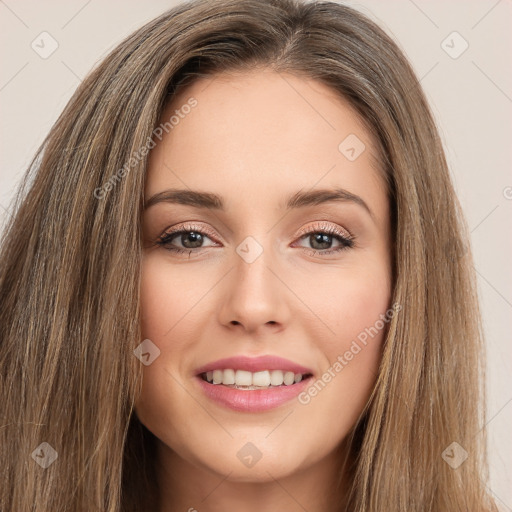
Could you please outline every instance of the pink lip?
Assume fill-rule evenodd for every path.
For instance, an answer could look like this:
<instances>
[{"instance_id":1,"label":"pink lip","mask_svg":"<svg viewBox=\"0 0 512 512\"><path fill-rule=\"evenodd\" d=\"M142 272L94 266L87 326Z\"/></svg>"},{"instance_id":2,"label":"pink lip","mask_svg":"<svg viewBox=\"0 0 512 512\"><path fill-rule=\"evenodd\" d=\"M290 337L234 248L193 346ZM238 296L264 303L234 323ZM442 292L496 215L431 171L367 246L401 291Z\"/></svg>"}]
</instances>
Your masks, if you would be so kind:
<instances>
[{"instance_id":1,"label":"pink lip","mask_svg":"<svg viewBox=\"0 0 512 512\"><path fill-rule=\"evenodd\" d=\"M276 370L291 371L295 373L308 374L313 374L312 370L283 358L276 356L267 355L258 357L239 356L221 359L207 364L201 367L196 370L196 376L209 371L226 369L243 370L253 372L268 370Z\"/></svg>"},{"instance_id":2,"label":"pink lip","mask_svg":"<svg viewBox=\"0 0 512 512\"><path fill-rule=\"evenodd\" d=\"M211 384L198 376L196 378L203 392L211 399L221 405L237 411L246 412L261 412L278 407L291 400L301 393L310 383L311 377L304 379L298 383L287 386L285 385L267 389L255 390L240 390L228 387L221 384Z\"/></svg>"},{"instance_id":3,"label":"pink lip","mask_svg":"<svg viewBox=\"0 0 512 512\"><path fill-rule=\"evenodd\" d=\"M222 359L206 364L196 370L196 378L203 392L211 399L221 405L237 411L248 412L260 412L275 408L291 400L302 392L309 384L311 377L302 380L298 383L273 387L259 390L241 390L225 386L221 384L212 384L204 380L200 375L209 371L229 369L254 372L266 370L280 370L303 374L313 374L312 370L308 368L277 356L266 356L254 357L240 356Z\"/></svg>"}]
</instances>

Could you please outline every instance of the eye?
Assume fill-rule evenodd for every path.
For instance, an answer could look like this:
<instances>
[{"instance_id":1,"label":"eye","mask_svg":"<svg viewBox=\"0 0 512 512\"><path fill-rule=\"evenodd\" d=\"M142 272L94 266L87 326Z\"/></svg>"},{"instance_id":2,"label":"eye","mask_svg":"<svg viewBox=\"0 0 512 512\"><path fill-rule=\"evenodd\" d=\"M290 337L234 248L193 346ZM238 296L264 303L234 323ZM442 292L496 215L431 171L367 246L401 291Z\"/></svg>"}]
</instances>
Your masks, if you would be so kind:
<instances>
[{"instance_id":1,"label":"eye","mask_svg":"<svg viewBox=\"0 0 512 512\"><path fill-rule=\"evenodd\" d=\"M328 255L352 248L354 245L355 237L343 229L329 224L321 223L313 226L308 230L300 233L300 241L306 240L312 247L299 246L309 254L322 256ZM203 227L191 224L183 224L172 230L163 234L155 243L174 253L179 254L189 253L189 257L193 254L204 248L217 246L216 243L209 245L204 245L205 240L210 240L214 237L213 233ZM331 247L333 243L338 243L336 247ZM175 244L180 243L181 247Z\"/></svg>"},{"instance_id":2,"label":"eye","mask_svg":"<svg viewBox=\"0 0 512 512\"><path fill-rule=\"evenodd\" d=\"M355 237L345 230L329 224L317 224L307 231L302 233L300 240L304 240L312 246L308 247L301 246L305 251L313 255L328 255L352 248L354 245ZM329 247L336 241L339 245L333 248Z\"/></svg>"},{"instance_id":3,"label":"eye","mask_svg":"<svg viewBox=\"0 0 512 512\"><path fill-rule=\"evenodd\" d=\"M158 245L162 246L167 250L180 254L188 252L190 254L199 249L206 248L203 244L206 239L210 239L210 232L204 228L199 227L191 224L184 224L169 232L164 233L156 242ZM176 242L180 243L181 247L175 245Z\"/></svg>"}]
</instances>

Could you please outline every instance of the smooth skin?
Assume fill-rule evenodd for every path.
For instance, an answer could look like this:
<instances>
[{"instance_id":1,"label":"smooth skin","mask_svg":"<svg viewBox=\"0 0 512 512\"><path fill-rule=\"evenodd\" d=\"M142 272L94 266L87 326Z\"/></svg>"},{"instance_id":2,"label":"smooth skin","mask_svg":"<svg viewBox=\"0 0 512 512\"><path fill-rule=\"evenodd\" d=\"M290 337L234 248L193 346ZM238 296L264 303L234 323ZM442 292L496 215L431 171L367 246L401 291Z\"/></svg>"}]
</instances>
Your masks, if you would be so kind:
<instances>
[{"instance_id":1,"label":"smooth skin","mask_svg":"<svg viewBox=\"0 0 512 512\"><path fill-rule=\"evenodd\" d=\"M380 330L305 406L295 399L275 409L258 413L233 411L208 399L196 382L195 369L209 362L236 355L278 355L313 369L315 381L346 351L361 332L372 326L391 306L392 245L387 194L378 164L375 141L352 108L331 89L317 81L260 68L249 73L229 73L201 79L179 92L161 115L164 123L192 97L198 102L151 150L145 194L146 202L157 193L173 188L215 193L223 198L225 211L161 201L145 209L143 223L144 247L141 294L143 339L150 339L160 350L160 356L144 369L143 391L135 407L139 419L158 439L157 470L162 512L239 510L259 512L338 511L344 488L334 491L341 467L345 439L367 403L377 375L386 328ZM372 212L353 201L334 201L286 210L286 200L298 192L342 188L362 198ZM352 162L338 147L352 133L366 145L364 151ZM251 264L236 251L247 237L253 237L263 251ZM253 467L246 467L236 455L250 441L262 455ZM354 246L331 252L344 245L333 236L318 239L325 228L334 228L355 237ZM194 225L188 232L203 232L203 239L191 234L177 235L165 246L157 244L161 236L185 223ZM168 246L189 250L180 255L168 250Z\"/></svg>"}]
</instances>

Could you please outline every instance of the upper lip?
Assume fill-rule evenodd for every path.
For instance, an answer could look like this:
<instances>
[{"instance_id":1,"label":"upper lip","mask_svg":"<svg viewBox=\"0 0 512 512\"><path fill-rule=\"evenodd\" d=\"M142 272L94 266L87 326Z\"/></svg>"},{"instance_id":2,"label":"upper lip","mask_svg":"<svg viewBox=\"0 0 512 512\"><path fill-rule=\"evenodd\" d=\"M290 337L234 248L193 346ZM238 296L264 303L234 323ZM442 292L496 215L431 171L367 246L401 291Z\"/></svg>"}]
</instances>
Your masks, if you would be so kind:
<instances>
[{"instance_id":1,"label":"upper lip","mask_svg":"<svg viewBox=\"0 0 512 512\"><path fill-rule=\"evenodd\" d=\"M308 368L278 356L268 355L256 357L238 356L220 359L206 364L196 370L196 374L199 375L208 371L229 369L242 370L253 372L268 370L280 370L303 374L312 374L312 370Z\"/></svg>"}]
</instances>

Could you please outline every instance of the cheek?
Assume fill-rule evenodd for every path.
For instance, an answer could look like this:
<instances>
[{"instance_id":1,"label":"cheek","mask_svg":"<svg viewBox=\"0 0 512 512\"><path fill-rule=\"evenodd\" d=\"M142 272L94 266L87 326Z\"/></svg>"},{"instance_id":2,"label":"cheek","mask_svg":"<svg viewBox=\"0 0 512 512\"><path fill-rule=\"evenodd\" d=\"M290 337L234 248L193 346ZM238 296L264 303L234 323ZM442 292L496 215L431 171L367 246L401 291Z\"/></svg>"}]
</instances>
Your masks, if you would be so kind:
<instances>
[{"instance_id":1,"label":"cheek","mask_svg":"<svg viewBox=\"0 0 512 512\"><path fill-rule=\"evenodd\" d=\"M164 285L166 278L162 275L162 269L156 264L155 259L150 256L144 258L142 266L141 281L141 322L142 334L144 338L153 339L163 334L171 327L169 318L166 319L165 311L173 311L178 304L175 293L170 293L169 287Z\"/></svg>"},{"instance_id":2,"label":"cheek","mask_svg":"<svg viewBox=\"0 0 512 512\"><path fill-rule=\"evenodd\" d=\"M141 324L142 338L151 340L160 350L160 354L149 366L143 366L143 382L141 394L138 398L135 408L136 413L141 422L157 437L175 445L176 439L180 439L180 423L174 419L179 416L178 412L184 408L189 397L184 390L179 370L180 364L187 358L187 346L190 350L190 339L183 331L187 324L186 320L194 302L194 291L178 267L166 265L158 254L144 256L142 265L140 297L141 303Z\"/></svg>"},{"instance_id":3,"label":"cheek","mask_svg":"<svg viewBox=\"0 0 512 512\"><path fill-rule=\"evenodd\" d=\"M160 340L164 343L173 338L173 350L179 348L180 344L179 340L184 338L179 334L180 330L186 329L190 315L194 315L201 306L201 298L213 284L212 277L197 272L192 276L186 272L178 265L166 264L163 260L162 256L155 253L144 258L142 266L141 283L141 327L143 337L151 339Z\"/></svg>"},{"instance_id":4,"label":"cheek","mask_svg":"<svg viewBox=\"0 0 512 512\"><path fill-rule=\"evenodd\" d=\"M318 321L314 323L319 327L318 333L322 333L322 344L326 354L331 359L347 349L351 341L359 337L364 339L366 330L372 328L390 306L391 295L390 277L385 265L359 268L333 269L332 276L326 274L322 280L317 280L317 286L312 286L312 282L308 281L309 285L306 295L309 308L316 314ZM379 322L380 332L382 327Z\"/></svg>"},{"instance_id":5,"label":"cheek","mask_svg":"<svg viewBox=\"0 0 512 512\"><path fill-rule=\"evenodd\" d=\"M324 363L319 375L298 400L315 416L340 418L336 428L326 434L335 436L344 435L356 421L366 404L377 376L383 345L392 315L390 308L391 293L390 288L390 278L385 268L374 267L373 271L339 271L337 279L328 281L326 286L308 295L311 309L317 312L323 324L319 329L320 322L316 322L317 333L315 337L317 345L323 355Z\"/></svg>"}]
</instances>

